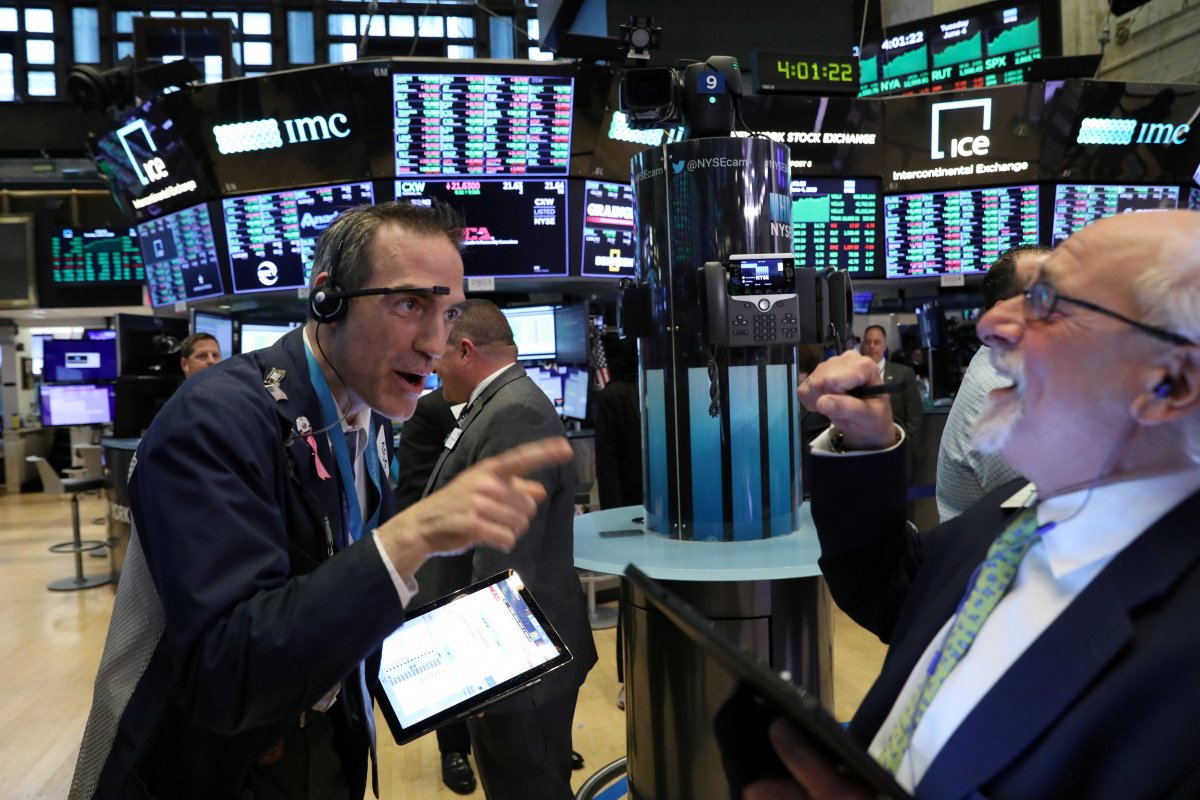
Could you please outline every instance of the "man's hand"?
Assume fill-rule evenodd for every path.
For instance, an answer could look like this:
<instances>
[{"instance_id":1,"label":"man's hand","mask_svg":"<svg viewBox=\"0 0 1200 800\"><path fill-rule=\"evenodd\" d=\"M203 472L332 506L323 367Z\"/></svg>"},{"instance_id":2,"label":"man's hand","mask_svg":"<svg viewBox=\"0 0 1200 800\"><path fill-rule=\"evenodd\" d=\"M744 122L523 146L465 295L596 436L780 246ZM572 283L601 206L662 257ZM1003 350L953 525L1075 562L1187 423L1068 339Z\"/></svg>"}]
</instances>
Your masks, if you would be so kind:
<instances>
[{"instance_id":1,"label":"man's hand","mask_svg":"<svg viewBox=\"0 0 1200 800\"><path fill-rule=\"evenodd\" d=\"M381 526L376 533L398 572L408 579L429 556L458 553L478 545L484 545L506 552L514 548L519 537L526 531L539 503L545 500L546 492L542 484L522 477L573 459L573 449L564 437L551 437L515 447L499 455L477 462L440 490L419 501Z\"/></svg>"},{"instance_id":2,"label":"man's hand","mask_svg":"<svg viewBox=\"0 0 1200 800\"><path fill-rule=\"evenodd\" d=\"M887 396L877 396L860 399L849 396L846 392L857 387L883 384L877 364L868 357L848 351L818 365L814 371L802 379L797 391L798 398L805 407L827 417L843 434L845 444L852 449L870 450L887 448L896 442L891 413L891 402Z\"/></svg>"},{"instance_id":3,"label":"man's hand","mask_svg":"<svg viewBox=\"0 0 1200 800\"><path fill-rule=\"evenodd\" d=\"M867 800L875 796L870 791L850 781L805 744L794 726L784 719L777 719L770 726L769 735L776 752L791 775L791 779L777 777L765 778L747 787L742 794L742 800Z\"/></svg>"}]
</instances>

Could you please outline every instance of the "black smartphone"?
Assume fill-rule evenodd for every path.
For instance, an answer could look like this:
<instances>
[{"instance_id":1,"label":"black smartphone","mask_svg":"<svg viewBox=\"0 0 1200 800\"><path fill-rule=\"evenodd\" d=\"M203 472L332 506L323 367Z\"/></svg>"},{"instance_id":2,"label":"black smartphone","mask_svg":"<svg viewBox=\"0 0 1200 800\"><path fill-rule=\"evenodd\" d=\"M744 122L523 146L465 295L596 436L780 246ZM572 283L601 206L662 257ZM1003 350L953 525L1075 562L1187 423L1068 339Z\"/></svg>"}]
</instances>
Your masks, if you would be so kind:
<instances>
[{"instance_id":1,"label":"black smartphone","mask_svg":"<svg viewBox=\"0 0 1200 800\"><path fill-rule=\"evenodd\" d=\"M644 530L640 528L634 529L606 530L599 531L600 538L611 538L643 535Z\"/></svg>"}]
</instances>

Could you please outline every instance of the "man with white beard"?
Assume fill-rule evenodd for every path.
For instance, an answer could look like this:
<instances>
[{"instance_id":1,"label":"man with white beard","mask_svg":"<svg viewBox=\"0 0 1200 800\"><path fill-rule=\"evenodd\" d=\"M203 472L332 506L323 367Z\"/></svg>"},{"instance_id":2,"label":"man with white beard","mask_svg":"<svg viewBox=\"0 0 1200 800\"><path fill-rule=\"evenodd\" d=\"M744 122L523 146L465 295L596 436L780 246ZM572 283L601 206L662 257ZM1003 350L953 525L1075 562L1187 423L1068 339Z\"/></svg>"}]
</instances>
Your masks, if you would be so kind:
<instances>
[{"instance_id":1,"label":"man with white beard","mask_svg":"<svg viewBox=\"0 0 1200 800\"><path fill-rule=\"evenodd\" d=\"M850 724L849 733L918 798L1132 798L1200 796L1200 756L1184 742L1200 721L1200 626L1195 625L1200 599L1200 213L1172 211L1107 218L1070 237L1042 263L1025 294L996 304L978 326L998 371L1014 384L992 392L976 427L976 447L998 452L1033 483L1001 486L949 523L919 534L905 521L905 488L897 481L905 443L884 396L854 397L849 390L880 383L870 359L849 353L823 363L797 391L805 406L830 418L833 428L814 443L813 513L822 547L821 567L838 605L891 646L882 671ZM870 797L805 745L790 724L776 720L769 734L791 777L762 779L745 790L744 798ZM872 486L872 503L863 503L855 487Z\"/></svg>"}]
</instances>

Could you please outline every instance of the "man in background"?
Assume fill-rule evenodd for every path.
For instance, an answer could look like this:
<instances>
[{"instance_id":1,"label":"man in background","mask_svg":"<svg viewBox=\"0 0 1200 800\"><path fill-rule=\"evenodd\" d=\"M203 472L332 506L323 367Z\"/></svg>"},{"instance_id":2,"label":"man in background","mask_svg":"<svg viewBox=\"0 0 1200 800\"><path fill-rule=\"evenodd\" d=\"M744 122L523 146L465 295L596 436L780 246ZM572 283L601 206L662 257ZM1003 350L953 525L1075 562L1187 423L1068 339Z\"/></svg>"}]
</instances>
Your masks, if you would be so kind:
<instances>
[{"instance_id":1,"label":"man in background","mask_svg":"<svg viewBox=\"0 0 1200 800\"><path fill-rule=\"evenodd\" d=\"M879 325L870 325L865 329L861 345L861 354L874 361L885 384L902 384L903 392L890 396L893 420L903 428L909 445L907 465L910 480L916 462L920 456L923 409L920 392L913 368L887 360L887 338L885 329Z\"/></svg>"},{"instance_id":2,"label":"man in background","mask_svg":"<svg viewBox=\"0 0 1200 800\"><path fill-rule=\"evenodd\" d=\"M992 363L990 349L983 344L970 362L946 421L941 440L937 464L936 499L940 521L945 522L960 514L994 488L1019 476L998 453L981 453L972 446L971 431L990 391L1007 386L1010 382L1000 377ZM990 309L999 302L1022 293L1026 284L1051 249L1041 246L1021 246L1005 252L991 266L985 276L983 286L985 309Z\"/></svg>"},{"instance_id":3,"label":"man in background","mask_svg":"<svg viewBox=\"0 0 1200 800\"><path fill-rule=\"evenodd\" d=\"M507 555L481 547L474 549L471 580L478 580L510 568L516 570L574 656L572 663L546 676L539 685L489 707L483 715L467 721L479 776L489 800L571 800L571 732L578 690L597 658L581 584L573 563L574 490L576 480L574 466L568 462L533 473L528 477L543 485L547 494L522 541ZM448 403L467 403L459 418L459 435L448 441L426 488L433 493L469 466L518 444L564 434L562 423L552 403L517 363L517 350L509 323L496 305L487 300L469 300L452 330L438 369Z\"/></svg>"},{"instance_id":4,"label":"man in background","mask_svg":"<svg viewBox=\"0 0 1200 800\"><path fill-rule=\"evenodd\" d=\"M197 332L186 337L182 342L180 348L180 365L185 377L188 378L221 361L222 356L216 338L210 334L202 332Z\"/></svg>"}]
</instances>

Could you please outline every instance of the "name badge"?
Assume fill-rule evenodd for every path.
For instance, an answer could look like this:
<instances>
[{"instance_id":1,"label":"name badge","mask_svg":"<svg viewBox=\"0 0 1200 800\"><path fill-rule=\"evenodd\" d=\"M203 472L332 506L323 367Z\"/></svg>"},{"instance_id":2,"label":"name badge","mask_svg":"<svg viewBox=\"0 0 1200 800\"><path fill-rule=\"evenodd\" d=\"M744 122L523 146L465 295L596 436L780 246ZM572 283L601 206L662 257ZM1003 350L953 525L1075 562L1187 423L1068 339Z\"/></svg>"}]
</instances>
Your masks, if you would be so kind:
<instances>
[{"instance_id":1,"label":"name badge","mask_svg":"<svg viewBox=\"0 0 1200 800\"><path fill-rule=\"evenodd\" d=\"M445 449L452 450L455 446L461 435L462 429L458 428L454 428L447 436L444 443Z\"/></svg>"}]
</instances>

